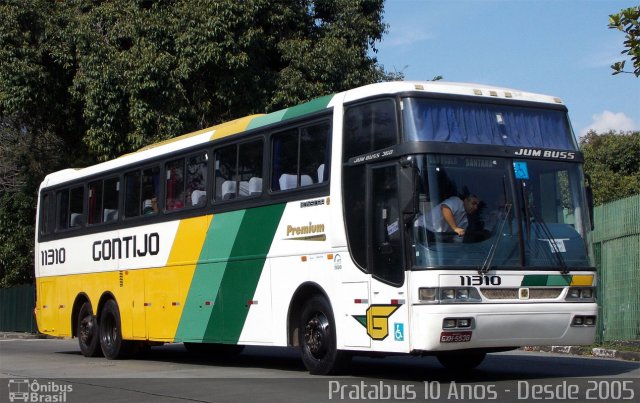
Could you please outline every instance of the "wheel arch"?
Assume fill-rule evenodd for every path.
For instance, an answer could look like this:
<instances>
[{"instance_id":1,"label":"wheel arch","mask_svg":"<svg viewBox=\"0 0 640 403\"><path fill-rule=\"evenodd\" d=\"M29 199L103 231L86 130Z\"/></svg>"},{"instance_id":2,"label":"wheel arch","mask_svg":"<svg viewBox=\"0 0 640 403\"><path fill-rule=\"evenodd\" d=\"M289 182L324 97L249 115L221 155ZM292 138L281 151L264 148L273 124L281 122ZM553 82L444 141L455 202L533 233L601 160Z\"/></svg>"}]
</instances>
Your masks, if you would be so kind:
<instances>
[{"instance_id":1,"label":"wheel arch","mask_svg":"<svg viewBox=\"0 0 640 403\"><path fill-rule=\"evenodd\" d=\"M299 345L299 339L298 335L300 330L298 320L301 314L305 304L305 302L314 296L320 296L326 299L333 313L333 307L327 293L325 291L320 285L314 282L305 282L298 287L291 298L287 315L287 345L298 347Z\"/></svg>"}]
</instances>

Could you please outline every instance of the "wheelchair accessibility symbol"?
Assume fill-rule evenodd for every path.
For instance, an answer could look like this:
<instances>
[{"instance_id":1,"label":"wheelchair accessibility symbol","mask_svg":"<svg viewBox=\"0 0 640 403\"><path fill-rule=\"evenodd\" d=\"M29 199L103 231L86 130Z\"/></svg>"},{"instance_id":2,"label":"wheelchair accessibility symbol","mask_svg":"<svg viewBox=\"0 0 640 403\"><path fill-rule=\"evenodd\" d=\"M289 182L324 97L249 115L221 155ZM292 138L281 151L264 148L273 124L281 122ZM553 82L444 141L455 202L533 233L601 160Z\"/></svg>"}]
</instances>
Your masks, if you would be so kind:
<instances>
[{"instance_id":1,"label":"wheelchair accessibility symbol","mask_svg":"<svg viewBox=\"0 0 640 403\"><path fill-rule=\"evenodd\" d=\"M404 341L404 324L402 323L394 323L394 337L396 341Z\"/></svg>"}]
</instances>

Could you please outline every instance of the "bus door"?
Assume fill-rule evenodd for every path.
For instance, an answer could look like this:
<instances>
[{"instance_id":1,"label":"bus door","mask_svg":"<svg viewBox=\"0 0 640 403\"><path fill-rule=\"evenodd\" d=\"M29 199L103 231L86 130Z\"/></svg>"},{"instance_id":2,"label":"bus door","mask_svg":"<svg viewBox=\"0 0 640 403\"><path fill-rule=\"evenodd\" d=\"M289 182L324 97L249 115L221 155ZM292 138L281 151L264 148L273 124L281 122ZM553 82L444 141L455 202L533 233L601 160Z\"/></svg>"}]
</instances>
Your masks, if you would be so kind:
<instances>
[{"instance_id":1,"label":"bus door","mask_svg":"<svg viewBox=\"0 0 640 403\"><path fill-rule=\"evenodd\" d=\"M404 232L405 228L399 195L400 165L397 160L368 166L367 173L367 227L368 269L372 276L370 304L367 314L367 331L372 340L374 349L390 351L405 351L408 347L408 312L405 276Z\"/></svg>"}]
</instances>

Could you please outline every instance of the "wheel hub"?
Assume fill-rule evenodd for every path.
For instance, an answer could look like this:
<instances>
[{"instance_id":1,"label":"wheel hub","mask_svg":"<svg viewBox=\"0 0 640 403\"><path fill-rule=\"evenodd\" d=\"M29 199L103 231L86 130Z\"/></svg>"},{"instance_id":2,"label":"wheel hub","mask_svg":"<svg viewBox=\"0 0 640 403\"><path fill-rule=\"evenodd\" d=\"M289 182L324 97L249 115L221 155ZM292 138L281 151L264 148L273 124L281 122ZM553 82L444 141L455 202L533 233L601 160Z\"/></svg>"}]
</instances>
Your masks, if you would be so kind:
<instances>
[{"instance_id":1,"label":"wheel hub","mask_svg":"<svg viewBox=\"0 0 640 403\"><path fill-rule=\"evenodd\" d=\"M94 322L90 315L85 317L81 320L80 327L80 332L79 336L87 345L91 341L94 336L95 327Z\"/></svg>"},{"instance_id":2,"label":"wheel hub","mask_svg":"<svg viewBox=\"0 0 640 403\"><path fill-rule=\"evenodd\" d=\"M308 350L314 358L318 359L323 357L326 353L327 349L326 342L328 338L329 322L325 315L318 313L311 318L310 318L305 327L305 343Z\"/></svg>"}]
</instances>

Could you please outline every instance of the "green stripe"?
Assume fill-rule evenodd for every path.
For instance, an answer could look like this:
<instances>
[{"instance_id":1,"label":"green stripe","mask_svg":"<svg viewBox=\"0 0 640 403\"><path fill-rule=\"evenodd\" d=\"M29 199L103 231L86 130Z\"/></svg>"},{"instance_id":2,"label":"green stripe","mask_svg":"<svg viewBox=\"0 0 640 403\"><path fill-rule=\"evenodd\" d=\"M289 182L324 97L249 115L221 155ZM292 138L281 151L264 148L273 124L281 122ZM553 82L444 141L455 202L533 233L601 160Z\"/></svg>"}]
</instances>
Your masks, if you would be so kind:
<instances>
[{"instance_id":1,"label":"green stripe","mask_svg":"<svg viewBox=\"0 0 640 403\"><path fill-rule=\"evenodd\" d=\"M199 259L201 263L197 265L188 294L176 334L176 341L191 340L201 340L206 330L212 310L213 305L206 305L205 300L212 303L216 300L223 277L227 259L230 254L244 215L245 210L215 215L212 220Z\"/></svg>"},{"instance_id":2,"label":"green stripe","mask_svg":"<svg viewBox=\"0 0 640 403\"><path fill-rule=\"evenodd\" d=\"M249 130L265 126L274 123L281 121L285 113L286 113L286 109L282 110L267 114L268 115L259 116L251 120L251 121L245 130Z\"/></svg>"},{"instance_id":3,"label":"green stripe","mask_svg":"<svg viewBox=\"0 0 640 403\"><path fill-rule=\"evenodd\" d=\"M525 275L520 285L529 287L536 286L567 286L571 283L572 277L571 275Z\"/></svg>"},{"instance_id":4,"label":"green stripe","mask_svg":"<svg viewBox=\"0 0 640 403\"><path fill-rule=\"evenodd\" d=\"M333 94L314 99L309 102L286 109L285 113L282 120L290 119L304 115L316 112L326 108L329 103L334 96Z\"/></svg>"},{"instance_id":5,"label":"green stripe","mask_svg":"<svg viewBox=\"0 0 640 403\"><path fill-rule=\"evenodd\" d=\"M196 268L175 341L192 340L237 343L249 310L247 302L253 299L275 233L285 208L285 203L242 211L216 215L212 221L201 255L201 262ZM202 305L205 300L215 301L211 307Z\"/></svg>"},{"instance_id":6,"label":"green stripe","mask_svg":"<svg viewBox=\"0 0 640 403\"><path fill-rule=\"evenodd\" d=\"M332 99L334 95L327 95L310 101L306 103L281 110L257 117L251 120L246 130L254 129L289 119L291 119L320 111L327 108L327 106Z\"/></svg>"}]
</instances>

